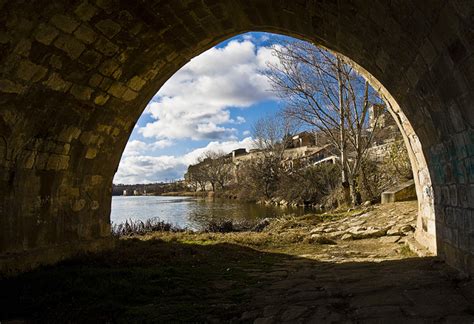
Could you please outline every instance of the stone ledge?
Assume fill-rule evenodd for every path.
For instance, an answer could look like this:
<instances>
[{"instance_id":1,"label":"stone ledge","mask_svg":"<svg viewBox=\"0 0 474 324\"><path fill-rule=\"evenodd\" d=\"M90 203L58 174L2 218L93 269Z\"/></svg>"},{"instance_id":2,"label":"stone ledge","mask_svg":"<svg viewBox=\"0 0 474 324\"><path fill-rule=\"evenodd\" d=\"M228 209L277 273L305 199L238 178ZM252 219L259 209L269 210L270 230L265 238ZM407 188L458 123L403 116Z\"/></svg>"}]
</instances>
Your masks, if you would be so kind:
<instances>
[{"instance_id":1,"label":"stone ledge","mask_svg":"<svg viewBox=\"0 0 474 324\"><path fill-rule=\"evenodd\" d=\"M408 239L407 239L405 243L412 252L416 254L420 257L424 257L433 256L433 253L432 253L424 246L415 240L416 239L412 237Z\"/></svg>"},{"instance_id":2,"label":"stone ledge","mask_svg":"<svg viewBox=\"0 0 474 324\"><path fill-rule=\"evenodd\" d=\"M0 277L5 277L12 276L29 271L40 266L50 265L75 256L87 253L94 253L114 248L114 241L112 237L107 237L91 241L72 242L59 245L26 251L20 253L16 253L8 255L0 255Z\"/></svg>"}]
</instances>

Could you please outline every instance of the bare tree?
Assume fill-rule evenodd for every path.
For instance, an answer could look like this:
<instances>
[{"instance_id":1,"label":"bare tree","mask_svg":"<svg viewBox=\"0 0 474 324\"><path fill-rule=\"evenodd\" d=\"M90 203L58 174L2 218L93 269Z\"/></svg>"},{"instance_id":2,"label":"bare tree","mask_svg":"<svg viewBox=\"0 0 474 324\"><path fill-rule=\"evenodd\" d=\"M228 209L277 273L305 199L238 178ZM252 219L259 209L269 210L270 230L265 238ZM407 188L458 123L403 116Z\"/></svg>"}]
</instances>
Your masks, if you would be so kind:
<instances>
[{"instance_id":1,"label":"bare tree","mask_svg":"<svg viewBox=\"0 0 474 324\"><path fill-rule=\"evenodd\" d=\"M191 186L196 191L197 191L199 187L202 191L206 191L206 185L208 181L208 177L207 172L204 167L201 160L200 162L198 159L198 163L188 166L188 169L185 175L185 179Z\"/></svg>"},{"instance_id":2,"label":"bare tree","mask_svg":"<svg viewBox=\"0 0 474 324\"><path fill-rule=\"evenodd\" d=\"M251 162L248 172L252 180L260 189L263 193L265 197L269 198L276 191L282 169L282 163L284 151L289 147L293 135L296 129L296 125L288 119L280 115L264 117L260 119L253 125L252 130L254 141L254 145L259 151L259 157Z\"/></svg>"},{"instance_id":3,"label":"bare tree","mask_svg":"<svg viewBox=\"0 0 474 324\"><path fill-rule=\"evenodd\" d=\"M233 178L233 170L230 158L222 151L208 151L203 154L201 158L206 175L207 181L211 184L213 191L216 191L216 187L219 186L221 190L224 190L225 188Z\"/></svg>"},{"instance_id":4,"label":"bare tree","mask_svg":"<svg viewBox=\"0 0 474 324\"><path fill-rule=\"evenodd\" d=\"M285 112L288 117L297 120L314 127L326 135L339 154L342 173L342 184L345 202L356 204L360 203L360 194L357 184L357 177L360 171L362 163L373 140L374 132L367 132L370 104L381 101L376 92L369 85L367 81L357 74L350 62L340 55L302 41L297 41L274 46L273 53L278 59L276 64L269 64L270 70L268 77L271 82L273 89L287 104Z\"/></svg>"}]
</instances>

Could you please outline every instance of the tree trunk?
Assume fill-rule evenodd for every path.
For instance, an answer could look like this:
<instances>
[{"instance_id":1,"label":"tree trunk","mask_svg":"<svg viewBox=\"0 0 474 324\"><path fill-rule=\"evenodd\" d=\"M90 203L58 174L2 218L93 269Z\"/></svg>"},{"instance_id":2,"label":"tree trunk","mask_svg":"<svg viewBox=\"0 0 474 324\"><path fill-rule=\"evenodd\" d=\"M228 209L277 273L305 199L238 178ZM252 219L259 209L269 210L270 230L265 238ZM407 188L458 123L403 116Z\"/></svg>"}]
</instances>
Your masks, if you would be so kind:
<instances>
[{"instance_id":1,"label":"tree trunk","mask_svg":"<svg viewBox=\"0 0 474 324\"><path fill-rule=\"evenodd\" d=\"M346 139L345 120L345 116L343 94L343 86L341 61L337 57L337 73L339 96L339 101L340 127L339 131L340 149L340 158L342 174L341 175L343 194L344 204L350 204L351 200L350 191L350 186L348 178L347 162L346 147Z\"/></svg>"},{"instance_id":2,"label":"tree trunk","mask_svg":"<svg viewBox=\"0 0 474 324\"><path fill-rule=\"evenodd\" d=\"M362 203L361 198L360 189L359 191L358 184L355 176L350 183L351 183L350 188L350 193L352 201L352 204L356 206L356 205L360 205Z\"/></svg>"}]
</instances>

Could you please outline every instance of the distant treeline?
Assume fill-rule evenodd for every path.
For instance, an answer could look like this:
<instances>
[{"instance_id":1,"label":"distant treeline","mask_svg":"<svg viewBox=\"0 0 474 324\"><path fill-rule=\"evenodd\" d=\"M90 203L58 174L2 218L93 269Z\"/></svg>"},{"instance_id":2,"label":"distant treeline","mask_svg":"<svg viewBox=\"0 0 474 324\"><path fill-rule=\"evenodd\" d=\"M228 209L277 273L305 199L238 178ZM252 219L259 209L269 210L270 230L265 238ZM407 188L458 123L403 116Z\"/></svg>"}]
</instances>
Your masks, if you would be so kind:
<instances>
[{"instance_id":1,"label":"distant treeline","mask_svg":"<svg viewBox=\"0 0 474 324\"><path fill-rule=\"evenodd\" d=\"M123 195L125 189L128 195L133 195L135 191L139 195L160 195L164 193L171 192L185 191L186 187L183 181L176 181L178 182L164 183L138 184L133 184L129 185L123 184L113 184L112 189L112 195L117 196Z\"/></svg>"}]
</instances>

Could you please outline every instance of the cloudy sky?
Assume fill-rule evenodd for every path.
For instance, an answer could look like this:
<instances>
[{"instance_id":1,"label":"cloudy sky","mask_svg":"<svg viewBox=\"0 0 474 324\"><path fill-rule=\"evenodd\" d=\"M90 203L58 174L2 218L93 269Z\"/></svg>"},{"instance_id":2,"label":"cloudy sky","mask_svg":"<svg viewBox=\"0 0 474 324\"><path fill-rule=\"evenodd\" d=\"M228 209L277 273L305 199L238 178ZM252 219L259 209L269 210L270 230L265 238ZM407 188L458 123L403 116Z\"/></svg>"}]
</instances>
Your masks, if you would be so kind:
<instances>
[{"instance_id":1,"label":"cloudy sky","mask_svg":"<svg viewBox=\"0 0 474 324\"><path fill-rule=\"evenodd\" d=\"M113 182L130 184L168 181L182 178L188 165L196 162L197 158L208 150L222 150L227 153L234 149L244 147L248 149L253 145L250 133L251 125L262 116L270 114L279 108L279 103L270 89L269 83L263 74L267 67L267 62L274 60L270 47L282 41L283 36L265 33L247 33L228 40L194 58L166 82L148 105L135 127L123 154L119 168Z\"/></svg>"}]
</instances>

